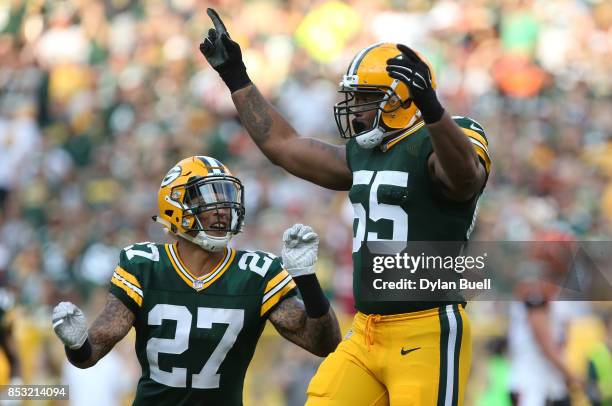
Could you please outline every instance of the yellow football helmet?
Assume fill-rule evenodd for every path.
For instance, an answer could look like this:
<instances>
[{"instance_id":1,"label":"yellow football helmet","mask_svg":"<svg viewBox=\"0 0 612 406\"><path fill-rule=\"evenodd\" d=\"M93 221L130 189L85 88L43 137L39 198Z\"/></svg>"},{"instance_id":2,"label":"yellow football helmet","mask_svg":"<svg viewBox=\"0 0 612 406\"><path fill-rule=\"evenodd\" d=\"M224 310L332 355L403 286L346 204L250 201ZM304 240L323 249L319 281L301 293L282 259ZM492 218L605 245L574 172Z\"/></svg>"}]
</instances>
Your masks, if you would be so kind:
<instances>
[{"instance_id":1,"label":"yellow football helmet","mask_svg":"<svg viewBox=\"0 0 612 406\"><path fill-rule=\"evenodd\" d=\"M158 202L159 214L152 219L164 225L171 233L193 242L208 251L218 251L226 247L233 235L240 233L244 223L244 187L238 178L234 177L226 166L214 158L206 156L194 156L182 160L170 169L162 181L158 194Z\"/></svg>"},{"instance_id":2,"label":"yellow football helmet","mask_svg":"<svg viewBox=\"0 0 612 406\"><path fill-rule=\"evenodd\" d=\"M379 144L386 137L411 126L420 118L420 113L410 98L409 88L402 82L389 76L386 70L387 60L402 54L393 43L378 43L362 49L353 59L340 84L339 92L344 94L344 100L334 105L334 114L339 131L342 138L355 138L359 145L365 148L372 148ZM362 129L355 126L354 115L359 113L378 110L371 128ZM426 62L430 68L433 88L436 89L436 79L431 65L423 56L419 54L422 60Z\"/></svg>"}]
</instances>

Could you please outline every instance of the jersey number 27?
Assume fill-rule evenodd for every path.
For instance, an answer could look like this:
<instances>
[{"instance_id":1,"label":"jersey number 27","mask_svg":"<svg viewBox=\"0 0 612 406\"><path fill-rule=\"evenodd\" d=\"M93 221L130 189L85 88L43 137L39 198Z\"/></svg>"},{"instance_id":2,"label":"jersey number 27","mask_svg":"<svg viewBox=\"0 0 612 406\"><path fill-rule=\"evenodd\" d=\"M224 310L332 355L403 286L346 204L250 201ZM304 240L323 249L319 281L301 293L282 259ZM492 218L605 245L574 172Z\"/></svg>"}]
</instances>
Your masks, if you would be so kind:
<instances>
[{"instance_id":1,"label":"jersey number 27","mask_svg":"<svg viewBox=\"0 0 612 406\"><path fill-rule=\"evenodd\" d=\"M188 350L189 339L192 323L192 313L184 306L165 304L158 304L151 309L148 315L148 325L161 325L163 320L176 320L176 330L175 337L171 339L163 338L150 338L147 343L147 354L150 370L150 377L157 382L169 386L183 388L187 387L187 368L173 367L171 371L160 370L158 361L159 353L180 354ZM219 367L234 344L243 327L244 319L244 309L236 309L198 307L196 328L211 329L213 323L227 324L228 326L220 341L198 374L192 374L192 388L205 389L219 388L220 379Z\"/></svg>"}]
</instances>

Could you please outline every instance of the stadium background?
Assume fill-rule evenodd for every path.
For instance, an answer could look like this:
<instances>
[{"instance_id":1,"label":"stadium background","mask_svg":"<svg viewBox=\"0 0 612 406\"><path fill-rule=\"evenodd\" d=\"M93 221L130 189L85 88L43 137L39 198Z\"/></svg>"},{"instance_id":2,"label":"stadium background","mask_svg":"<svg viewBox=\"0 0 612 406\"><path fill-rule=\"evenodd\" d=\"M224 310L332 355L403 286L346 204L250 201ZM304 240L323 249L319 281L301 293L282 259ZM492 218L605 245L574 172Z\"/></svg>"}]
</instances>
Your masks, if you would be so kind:
<instances>
[{"instance_id":1,"label":"stadium background","mask_svg":"<svg viewBox=\"0 0 612 406\"><path fill-rule=\"evenodd\" d=\"M205 153L224 161L245 184L247 204L246 231L233 242L236 247L265 249L279 254L282 231L296 221L312 225L322 237L318 274L343 321L345 333L351 316L351 209L344 194L327 191L290 176L269 163L256 148L237 121L228 91L196 48L211 23L203 11L211 5L221 12L234 39L241 44L250 76L302 134L340 143L331 111L339 78L355 51L376 41L402 42L420 50L431 59L439 77L439 97L453 114L474 116L487 130L495 165L481 204L474 240L527 240L543 227L552 225L570 230L581 239L607 240L612 226L612 2L592 0L348 1L122 0L86 1L2 0L0 6L0 277L3 287L16 298L3 323L13 323L26 383L56 383L65 378L75 385L73 399L88 394L90 402L104 390L129 400L139 373L129 336L98 370L75 375L66 365L61 346L50 328L50 308L60 300L71 300L86 309L90 323L104 302L106 287L121 248L136 241L162 241L167 238L150 218L156 211L156 195L160 180L173 163L186 156ZM267 329L249 371L244 400L251 405L300 404L305 386L320 362ZM491 357L489 351L508 330L507 303L483 302L467 306L474 322L475 353L467 404L490 404L500 372L491 373L504 357ZM570 326L567 353L577 371L583 371L586 347L602 332L597 311L605 305L596 304ZM6 362L1 362L2 380L7 381Z\"/></svg>"}]
</instances>

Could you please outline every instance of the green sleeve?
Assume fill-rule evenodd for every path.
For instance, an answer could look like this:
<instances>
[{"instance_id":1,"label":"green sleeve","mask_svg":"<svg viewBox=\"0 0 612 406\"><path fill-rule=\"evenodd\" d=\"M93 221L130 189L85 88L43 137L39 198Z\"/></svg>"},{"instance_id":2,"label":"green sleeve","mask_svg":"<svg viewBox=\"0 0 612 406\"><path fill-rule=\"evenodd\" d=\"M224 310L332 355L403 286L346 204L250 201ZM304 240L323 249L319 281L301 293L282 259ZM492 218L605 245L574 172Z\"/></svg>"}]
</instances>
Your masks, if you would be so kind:
<instances>
[{"instance_id":1,"label":"green sleeve","mask_svg":"<svg viewBox=\"0 0 612 406\"><path fill-rule=\"evenodd\" d=\"M136 315L142 305L143 294L141 281L139 279L138 267L129 260L126 254L126 249L121 250L119 262L114 271L111 281L109 291Z\"/></svg>"}]
</instances>

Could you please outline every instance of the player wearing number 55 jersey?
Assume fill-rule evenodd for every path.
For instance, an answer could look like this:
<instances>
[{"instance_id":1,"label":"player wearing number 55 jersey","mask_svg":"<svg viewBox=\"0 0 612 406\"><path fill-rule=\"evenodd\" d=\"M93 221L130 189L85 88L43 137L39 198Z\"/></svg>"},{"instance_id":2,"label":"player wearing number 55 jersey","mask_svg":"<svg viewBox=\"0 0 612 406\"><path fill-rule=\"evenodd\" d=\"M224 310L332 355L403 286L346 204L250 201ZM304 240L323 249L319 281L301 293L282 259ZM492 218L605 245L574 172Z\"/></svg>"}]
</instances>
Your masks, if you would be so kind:
<instances>
[{"instance_id":1,"label":"player wearing number 55 jersey","mask_svg":"<svg viewBox=\"0 0 612 406\"><path fill-rule=\"evenodd\" d=\"M212 157L196 156L181 161L170 170L162 182L158 196L159 214L154 218L179 238L172 244L141 243L129 246L121 251L119 262L112 276L108 303L88 331L83 313L73 303L61 302L53 311L53 327L66 346L67 358L79 368L91 367L134 327L136 332L136 353L142 368L134 405L241 405L244 377L267 319L270 320L281 335L316 355L325 356L334 350L340 340L339 328L334 314L320 288L314 272L319 237L309 227L298 224L287 230L283 237L283 261L268 252L236 250L227 246L232 236L242 230L244 214L242 183L222 164ZM296 297L296 286L301 294L304 302Z\"/></svg>"},{"instance_id":2,"label":"player wearing number 55 jersey","mask_svg":"<svg viewBox=\"0 0 612 406\"><path fill-rule=\"evenodd\" d=\"M295 175L324 187L336 190L347 190L355 211L353 252L354 272L353 285L357 312L351 333L322 364L309 386L307 405L461 405L470 364L471 352L470 328L460 299L453 301L401 301L365 300L360 286L364 243L394 242L393 246L410 241L466 241L471 231L477 203L487 180L491 164L484 129L473 119L450 116L439 103L436 94L436 79L426 59L402 44L378 43L363 49L354 57L340 83L341 100L333 109L341 137L349 140L345 145L333 145L300 136L260 93L247 74L240 47L229 35L225 26L215 11L208 9L214 26L200 45L200 50L228 87L242 122L257 145L270 160Z\"/></svg>"}]
</instances>

